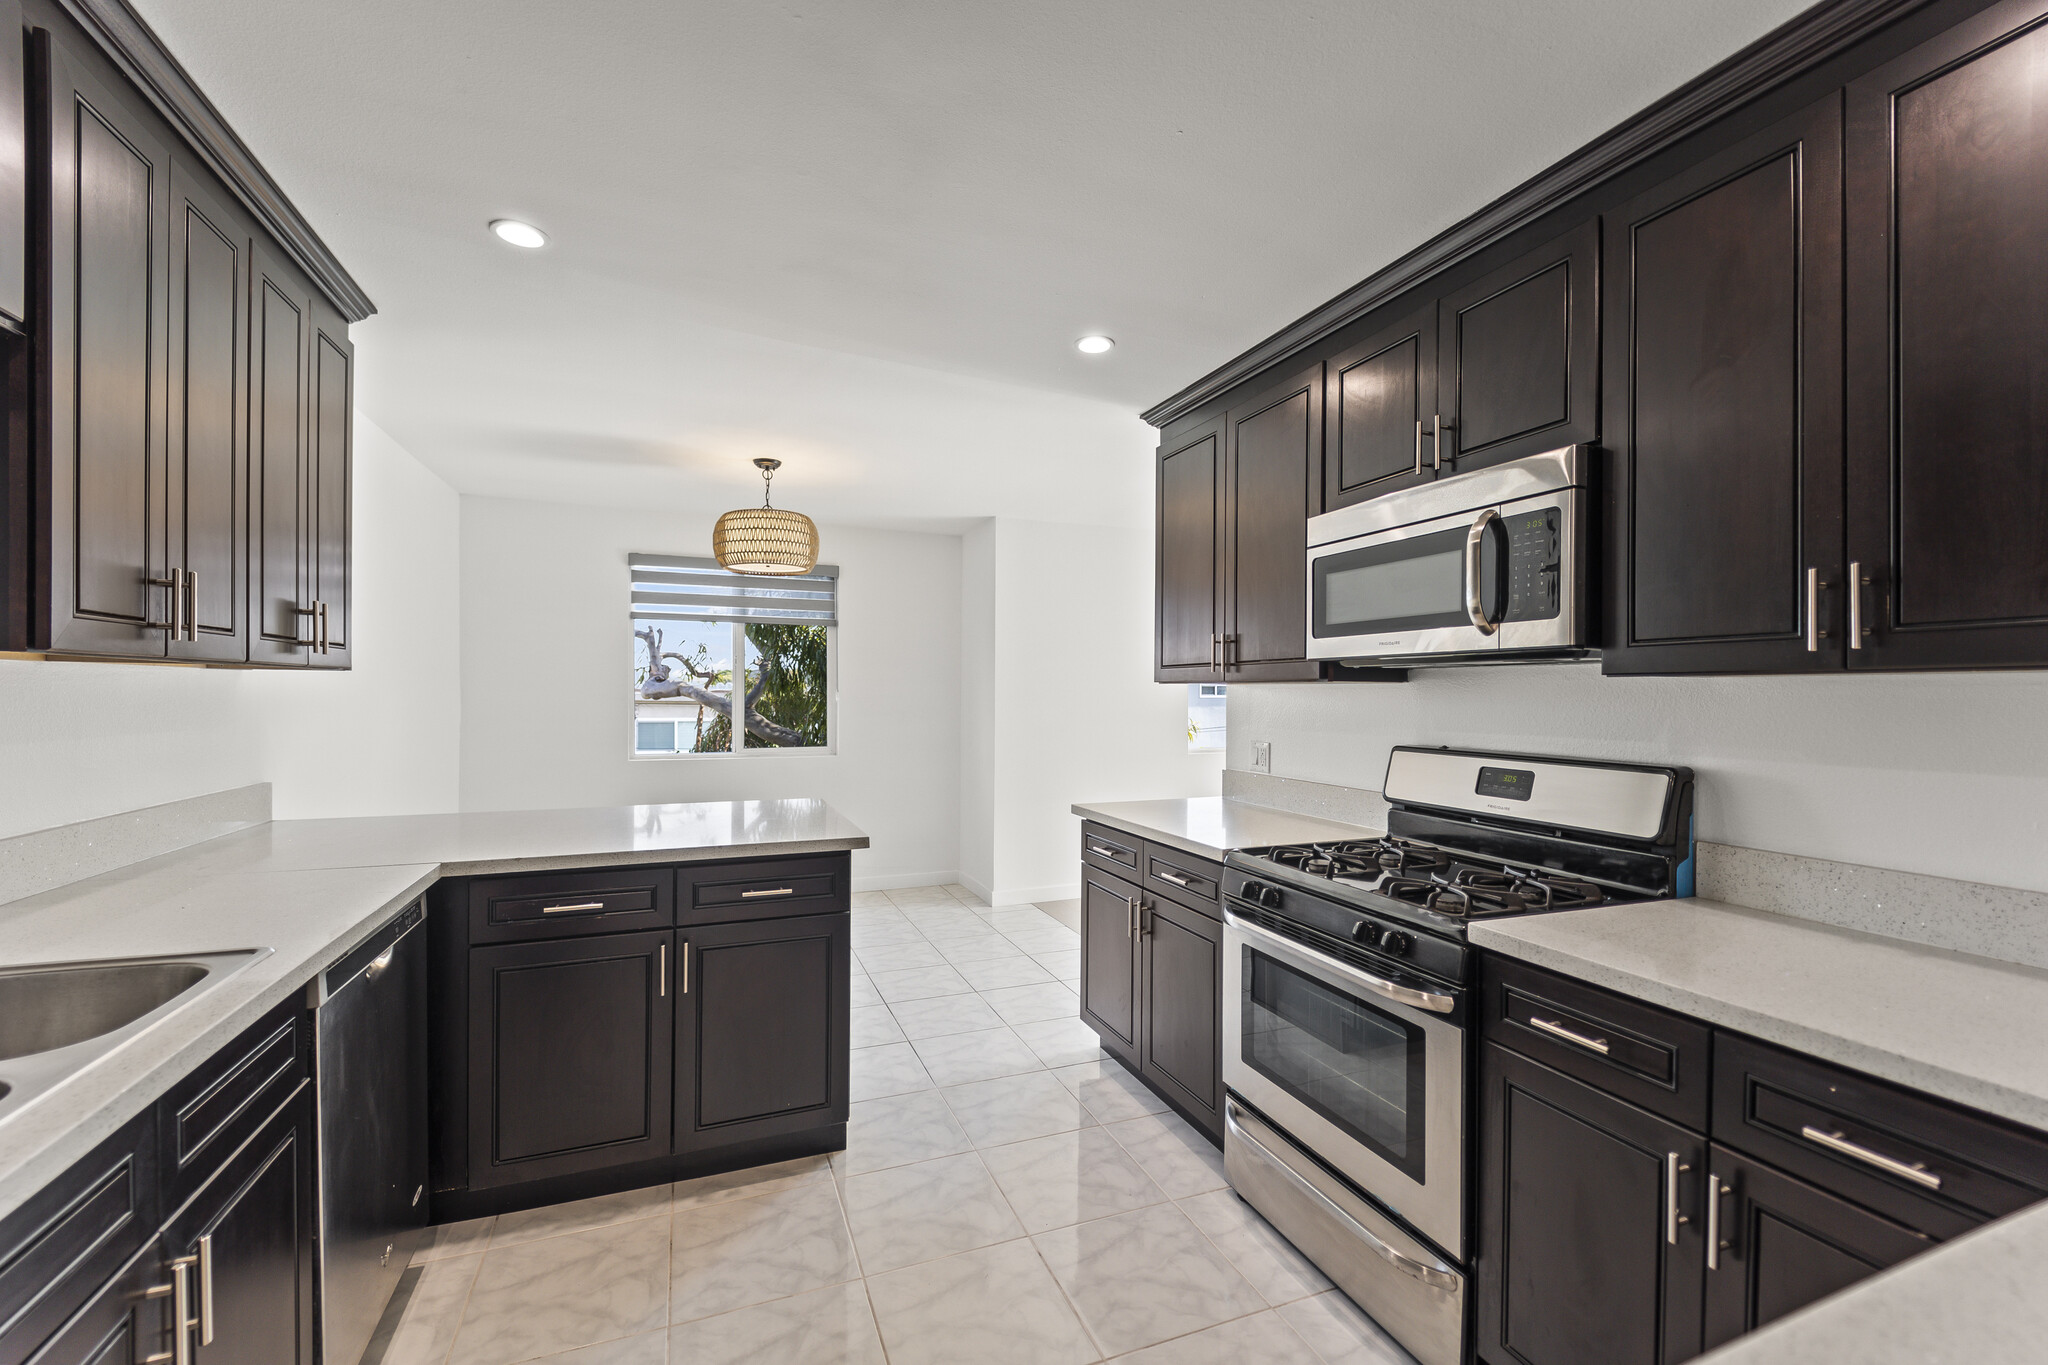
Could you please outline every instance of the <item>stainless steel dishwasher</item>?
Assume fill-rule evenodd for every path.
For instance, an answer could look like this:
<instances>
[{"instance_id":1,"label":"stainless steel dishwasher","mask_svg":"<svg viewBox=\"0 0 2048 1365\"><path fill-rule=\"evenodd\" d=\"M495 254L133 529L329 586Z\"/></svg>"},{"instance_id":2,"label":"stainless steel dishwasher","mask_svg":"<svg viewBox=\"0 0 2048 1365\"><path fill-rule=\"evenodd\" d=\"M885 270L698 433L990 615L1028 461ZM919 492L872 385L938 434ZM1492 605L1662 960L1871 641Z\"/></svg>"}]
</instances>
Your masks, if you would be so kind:
<instances>
[{"instance_id":1,"label":"stainless steel dishwasher","mask_svg":"<svg viewBox=\"0 0 2048 1365\"><path fill-rule=\"evenodd\" d=\"M417 902L322 975L316 986L320 1225L320 1359L323 1365L357 1365L419 1240L427 1219L427 1051L426 1016L427 952L423 902Z\"/></svg>"}]
</instances>

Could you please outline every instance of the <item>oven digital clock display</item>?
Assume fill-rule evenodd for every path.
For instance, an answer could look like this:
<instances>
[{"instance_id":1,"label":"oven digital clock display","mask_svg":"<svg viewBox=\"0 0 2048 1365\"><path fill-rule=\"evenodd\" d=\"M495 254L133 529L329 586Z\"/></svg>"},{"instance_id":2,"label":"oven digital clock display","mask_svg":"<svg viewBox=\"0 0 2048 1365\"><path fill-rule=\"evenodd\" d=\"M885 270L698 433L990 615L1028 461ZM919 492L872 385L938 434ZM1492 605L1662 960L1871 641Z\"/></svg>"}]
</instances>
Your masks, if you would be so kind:
<instances>
[{"instance_id":1,"label":"oven digital clock display","mask_svg":"<svg viewBox=\"0 0 2048 1365\"><path fill-rule=\"evenodd\" d=\"M1534 771L1482 766L1479 771L1475 792L1479 795L1527 801L1532 794Z\"/></svg>"}]
</instances>

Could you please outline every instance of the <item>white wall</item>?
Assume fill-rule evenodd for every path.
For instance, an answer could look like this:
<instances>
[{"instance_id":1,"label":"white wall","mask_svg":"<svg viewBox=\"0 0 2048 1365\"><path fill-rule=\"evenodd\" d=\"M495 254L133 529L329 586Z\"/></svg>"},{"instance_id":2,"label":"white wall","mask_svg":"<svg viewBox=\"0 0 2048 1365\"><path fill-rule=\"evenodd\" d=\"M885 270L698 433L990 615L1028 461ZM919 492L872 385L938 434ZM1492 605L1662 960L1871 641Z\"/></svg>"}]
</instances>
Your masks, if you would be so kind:
<instances>
[{"instance_id":1,"label":"white wall","mask_svg":"<svg viewBox=\"0 0 2048 1365\"><path fill-rule=\"evenodd\" d=\"M758 753L739 758L629 758L633 647L628 611L627 556L633 552L705 554L716 513L678 514L471 497L462 499L462 808L553 808L674 801L822 797L870 835L873 847L854 856L856 887L949 882L958 874L961 542L956 536L821 527L822 558L841 567L841 622L836 643L839 692L834 754Z\"/></svg>"},{"instance_id":2,"label":"white wall","mask_svg":"<svg viewBox=\"0 0 2048 1365\"><path fill-rule=\"evenodd\" d=\"M976 647L963 653L964 710L987 727L986 750L973 749L963 777L963 808L986 798L989 835L985 853L973 830L963 835L963 878L995 904L1064 898L1078 895L1078 819L1069 812L1072 803L1212 795L1219 790L1222 755L1188 753L1186 688L1153 683L1152 530L1077 526L997 518L967 535L967 615L986 610L987 638L964 632Z\"/></svg>"},{"instance_id":3,"label":"white wall","mask_svg":"<svg viewBox=\"0 0 2048 1365\"><path fill-rule=\"evenodd\" d=\"M1700 778L1698 837L1716 842L2048 891L2048 675L2041 672L1761 678L1602 678L1594 665L1423 670L1401 685L1234 686L1229 697L1229 767L1249 770L1253 742L1271 741L1276 775L1378 790L1393 743L1437 744L1692 765Z\"/></svg>"},{"instance_id":4,"label":"white wall","mask_svg":"<svg viewBox=\"0 0 2048 1365\"><path fill-rule=\"evenodd\" d=\"M0 658L0 837L262 781L273 782L276 815L284 817L453 810L457 799L458 689L457 496L359 411L356 418L354 669L342 674L255 671Z\"/></svg>"}]
</instances>

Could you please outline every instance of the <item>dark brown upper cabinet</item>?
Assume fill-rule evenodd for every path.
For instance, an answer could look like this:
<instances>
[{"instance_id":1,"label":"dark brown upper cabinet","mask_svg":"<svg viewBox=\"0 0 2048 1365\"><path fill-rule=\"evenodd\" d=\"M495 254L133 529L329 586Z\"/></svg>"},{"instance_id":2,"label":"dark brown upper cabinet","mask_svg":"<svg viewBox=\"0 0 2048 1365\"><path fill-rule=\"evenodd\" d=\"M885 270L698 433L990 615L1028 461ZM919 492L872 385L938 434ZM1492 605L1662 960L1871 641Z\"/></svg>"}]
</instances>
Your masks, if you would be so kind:
<instances>
[{"instance_id":1,"label":"dark brown upper cabinet","mask_svg":"<svg viewBox=\"0 0 2048 1365\"><path fill-rule=\"evenodd\" d=\"M1320 510L1328 511L1430 480L1435 476L1433 443L1438 364L1437 305L1432 302L1334 357L1327 364L1328 446L1323 460Z\"/></svg>"},{"instance_id":2,"label":"dark brown upper cabinet","mask_svg":"<svg viewBox=\"0 0 2048 1365\"><path fill-rule=\"evenodd\" d=\"M1163 682L1220 680L1222 633L1219 565L1223 525L1222 511L1223 423L1219 417L1158 448L1155 556L1156 627L1155 681Z\"/></svg>"},{"instance_id":3,"label":"dark brown upper cabinet","mask_svg":"<svg viewBox=\"0 0 2048 1365\"><path fill-rule=\"evenodd\" d=\"M7 154L0 154L0 328L16 332L25 331L28 318L28 169L26 156L17 151L27 146L27 92L25 43L19 42L0 43L0 147ZM20 0L0 0L0 33L23 34L23 18Z\"/></svg>"},{"instance_id":4,"label":"dark brown upper cabinet","mask_svg":"<svg viewBox=\"0 0 2048 1365\"><path fill-rule=\"evenodd\" d=\"M2048 113L2040 102L2041 71L2048 60L2048 11L2037 1L1995 5L1851 84L1847 96L1849 562L1856 577L1858 632L1846 654L1852 667L1963 668L2048 665L2048 372Z\"/></svg>"},{"instance_id":5,"label":"dark brown upper cabinet","mask_svg":"<svg viewBox=\"0 0 2048 1365\"><path fill-rule=\"evenodd\" d=\"M1277 681L1318 676L1318 666L1306 661L1306 523L1310 510L1310 473L1322 464L1324 402L1322 365L1317 364L1280 382L1225 413L1223 587L1223 677L1229 681Z\"/></svg>"},{"instance_id":6,"label":"dark brown upper cabinet","mask_svg":"<svg viewBox=\"0 0 2048 1365\"><path fill-rule=\"evenodd\" d=\"M170 149L141 108L118 91L94 57L38 31L33 49L45 139L33 161L39 178L38 277L33 485L39 533L33 555L35 588L25 647L63 653L162 658L182 618L182 566L170 563L170 501L163 391L167 298L166 208L170 176Z\"/></svg>"},{"instance_id":7,"label":"dark brown upper cabinet","mask_svg":"<svg viewBox=\"0 0 2048 1365\"><path fill-rule=\"evenodd\" d=\"M351 662L352 371L353 351L344 318L317 293L309 296L312 351L310 358L306 533L307 575L315 610L308 664L315 668L347 669Z\"/></svg>"},{"instance_id":8,"label":"dark brown upper cabinet","mask_svg":"<svg viewBox=\"0 0 2048 1365\"><path fill-rule=\"evenodd\" d=\"M312 290L301 272L261 242L254 251L250 308L250 472L249 614L252 622L252 661L303 666L320 643L320 614L314 576L312 520L317 504L312 444L315 425L312 389L317 351Z\"/></svg>"},{"instance_id":9,"label":"dark brown upper cabinet","mask_svg":"<svg viewBox=\"0 0 2048 1365\"><path fill-rule=\"evenodd\" d=\"M182 158L173 161L170 180L168 385L167 396L171 563L182 598L182 626L170 643L171 657L241 663L248 658L246 588L247 532L246 355L249 230L211 175Z\"/></svg>"},{"instance_id":10,"label":"dark brown upper cabinet","mask_svg":"<svg viewBox=\"0 0 2048 1365\"><path fill-rule=\"evenodd\" d=\"M1841 667L1842 455L1841 126L1839 97L1834 96L1693 166L1607 216L1606 440L1610 448L1605 673L1804 672Z\"/></svg>"},{"instance_id":11,"label":"dark brown upper cabinet","mask_svg":"<svg viewBox=\"0 0 2048 1365\"><path fill-rule=\"evenodd\" d=\"M1596 218L1441 300L1435 408L1428 418L1427 446L1431 464L1442 473L1463 472L1568 445L1594 442L1599 436L1599 224Z\"/></svg>"}]
</instances>

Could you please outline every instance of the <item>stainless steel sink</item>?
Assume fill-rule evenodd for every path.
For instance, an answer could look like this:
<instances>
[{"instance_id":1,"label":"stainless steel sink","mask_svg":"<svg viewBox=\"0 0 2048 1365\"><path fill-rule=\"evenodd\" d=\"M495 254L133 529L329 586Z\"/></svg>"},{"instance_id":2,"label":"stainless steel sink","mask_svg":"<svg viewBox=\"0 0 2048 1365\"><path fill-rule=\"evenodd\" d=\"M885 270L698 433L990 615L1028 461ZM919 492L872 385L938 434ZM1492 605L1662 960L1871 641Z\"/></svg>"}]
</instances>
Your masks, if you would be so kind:
<instances>
[{"instance_id":1,"label":"stainless steel sink","mask_svg":"<svg viewBox=\"0 0 2048 1365\"><path fill-rule=\"evenodd\" d=\"M0 1116L20 1107L205 995L270 950L265 949L171 957L56 964L0 970Z\"/></svg>"}]
</instances>

